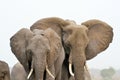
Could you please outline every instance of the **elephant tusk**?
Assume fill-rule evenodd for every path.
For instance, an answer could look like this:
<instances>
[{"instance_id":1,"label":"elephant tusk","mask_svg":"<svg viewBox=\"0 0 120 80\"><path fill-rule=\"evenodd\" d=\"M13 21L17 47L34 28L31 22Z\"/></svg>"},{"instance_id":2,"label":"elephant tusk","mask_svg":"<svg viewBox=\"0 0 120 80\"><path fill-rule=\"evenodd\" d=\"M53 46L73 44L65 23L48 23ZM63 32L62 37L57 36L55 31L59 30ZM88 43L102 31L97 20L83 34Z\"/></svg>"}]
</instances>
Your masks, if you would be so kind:
<instances>
[{"instance_id":1,"label":"elephant tusk","mask_svg":"<svg viewBox=\"0 0 120 80\"><path fill-rule=\"evenodd\" d=\"M69 69L70 75L74 76L74 73L72 71L72 65L73 64L69 63Z\"/></svg>"},{"instance_id":2,"label":"elephant tusk","mask_svg":"<svg viewBox=\"0 0 120 80\"><path fill-rule=\"evenodd\" d=\"M48 66L46 66L46 70L50 76L54 79L55 79L55 78L48 68Z\"/></svg>"},{"instance_id":3,"label":"elephant tusk","mask_svg":"<svg viewBox=\"0 0 120 80\"><path fill-rule=\"evenodd\" d=\"M32 68L29 73L27 77L27 80L28 80L33 72L33 68Z\"/></svg>"},{"instance_id":4,"label":"elephant tusk","mask_svg":"<svg viewBox=\"0 0 120 80\"><path fill-rule=\"evenodd\" d=\"M87 72L89 80L90 79L91 80L91 76L87 66L86 63L84 67Z\"/></svg>"},{"instance_id":5,"label":"elephant tusk","mask_svg":"<svg viewBox=\"0 0 120 80\"><path fill-rule=\"evenodd\" d=\"M84 67L87 72L88 70L88 68L86 64L85 65Z\"/></svg>"}]
</instances>

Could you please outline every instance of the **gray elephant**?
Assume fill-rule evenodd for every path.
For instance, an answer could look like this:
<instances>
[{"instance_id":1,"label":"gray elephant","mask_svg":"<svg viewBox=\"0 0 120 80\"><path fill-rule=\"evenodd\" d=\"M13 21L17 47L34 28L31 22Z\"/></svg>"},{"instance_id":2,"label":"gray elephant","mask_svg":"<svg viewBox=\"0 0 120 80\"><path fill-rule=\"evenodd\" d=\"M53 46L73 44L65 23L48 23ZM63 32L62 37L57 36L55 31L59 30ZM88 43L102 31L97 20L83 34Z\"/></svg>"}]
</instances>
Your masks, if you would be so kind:
<instances>
[{"instance_id":1,"label":"gray elephant","mask_svg":"<svg viewBox=\"0 0 120 80\"><path fill-rule=\"evenodd\" d=\"M38 29L33 30L33 32L28 29L24 28L20 30L17 33L11 37L10 42L12 52L14 53L17 58L21 63L25 69L27 73L28 77L27 78L31 80L61 80L61 73L62 65L65 55L63 47L61 42L61 38L58 36L56 32L49 28L45 30L36 30Z\"/></svg>"},{"instance_id":2,"label":"gray elephant","mask_svg":"<svg viewBox=\"0 0 120 80\"><path fill-rule=\"evenodd\" d=\"M110 46L108 45L112 42L113 36L113 28L112 30L111 26L104 22L99 20L89 20L79 25L75 24L75 23L68 20L64 20L60 18L54 17L49 17L51 18L46 18L39 20L33 24L30 28L32 30L37 29L44 30L48 28L50 28L54 30L61 38L62 41L61 41L64 47L65 51L65 56L64 65L63 63L64 68L66 68L67 72L73 65L74 73L75 80L84 80L84 67L86 63L86 59L87 60L93 59L96 55L105 50ZM68 71L68 78L69 76L74 74L71 72L69 73ZM71 67L69 67L69 62L70 64ZM61 77L64 78L64 75ZM63 79L61 80L65 80L67 79Z\"/></svg>"},{"instance_id":3,"label":"gray elephant","mask_svg":"<svg viewBox=\"0 0 120 80\"><path fill-rule=\"evenodd\" d=\"M8 64L4 61L1 61L0 59L0 80L10 80L10 72Z\"/></svg>"},{"instance_id":4,"label":"gray elephant","mask_svg":"<svg viewBox=\"0 0 120 80\"><path fill-rule=\"evenodd\" d=\"M19 62L15 64L12 69L11 74L11 80L27 80L27 76L26 71L25 72L23 65L22 67L22 63L21 65Z\"/></svg>"}]
</instances>

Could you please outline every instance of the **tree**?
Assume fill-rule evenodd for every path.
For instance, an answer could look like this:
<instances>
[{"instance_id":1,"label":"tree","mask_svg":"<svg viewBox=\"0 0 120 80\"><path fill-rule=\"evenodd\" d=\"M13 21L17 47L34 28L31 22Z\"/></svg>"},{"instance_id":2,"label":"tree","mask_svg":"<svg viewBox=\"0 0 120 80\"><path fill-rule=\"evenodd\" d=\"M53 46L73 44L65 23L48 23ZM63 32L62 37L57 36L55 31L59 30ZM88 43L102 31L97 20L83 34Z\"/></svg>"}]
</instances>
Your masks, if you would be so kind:
<instances>
[{"instance_id":1,"label":"tree","mask_svg":"<svg viewBox=\"0 0 120 80\"><path fill-rule=\"evenodd\" d=\"M111 67L110 68L101 70L101 72L100 72L102 77L103 77L104 80L112 80L112 78L115 73L115 69Z\"/></svg>"}]
</instances>

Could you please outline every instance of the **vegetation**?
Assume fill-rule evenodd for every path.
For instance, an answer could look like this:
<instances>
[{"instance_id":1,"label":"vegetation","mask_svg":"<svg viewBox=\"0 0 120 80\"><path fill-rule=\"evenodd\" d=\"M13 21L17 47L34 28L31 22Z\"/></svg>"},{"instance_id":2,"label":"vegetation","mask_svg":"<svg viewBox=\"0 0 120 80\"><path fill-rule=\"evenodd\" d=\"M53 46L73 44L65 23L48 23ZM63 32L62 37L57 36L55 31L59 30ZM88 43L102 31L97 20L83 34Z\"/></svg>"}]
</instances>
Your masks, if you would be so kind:
<instances>
[{"instance_id":1,"label":"vegetation","mask_svg":"<svg viewBox=\"0 0 120 80\"><path fill-rule=\"evenodd\" d=\"M120 69L119 70L116 70L113 68L111 67L107 69L102 69L102 70L99 70L99 69L89 69L90 75L91 75L92 80L120 80ZM110 74L112 76L112 79L104 79L102 75L104 74L104 71L105 71L105 73L107 72L105 70L108 70L108 73L110 71L111 74ZM115 71L115 74L114 71ZM11 70L11 68L10 69ZM103 74L102 73L103 73ZM114 74L113 73L114 73ZM108 74L107 75L108 75ZM113 74L113 75L112 74Z\"/></svg>"},{"instance_id":2,"label":"vegetation","mask_svg":"<svg viewBox=\"0 0 120 80\"><path fill-rule=\"evenodd\" d=\"M104 80L113 80L113 78L112 78L115 73L115 68L114 70L111 66L110 68L101 70L101 72L100 73Z\"/></svg>"},{"instance_id":3,"label":"vegetation","mask_svg":"<svg viewBox=\"0 0 120 80\"><path fill-rule=\"evenodd\" d=\"M98 69L90 69L89 71L92 79L90 80L120 80L120 69L118 70L117 70L112 67L108 67L110 68L100 69L102 70Z\"/></svg>"}]
</instances>

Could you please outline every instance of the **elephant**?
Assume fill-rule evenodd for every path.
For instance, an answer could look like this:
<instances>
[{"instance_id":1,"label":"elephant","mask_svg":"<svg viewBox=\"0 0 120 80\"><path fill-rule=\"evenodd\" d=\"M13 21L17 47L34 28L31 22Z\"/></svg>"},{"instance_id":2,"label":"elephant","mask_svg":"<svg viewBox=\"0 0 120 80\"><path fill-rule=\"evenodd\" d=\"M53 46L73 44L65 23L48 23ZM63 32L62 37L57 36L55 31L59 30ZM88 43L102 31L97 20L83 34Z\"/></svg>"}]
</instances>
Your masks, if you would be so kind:
<instances>
[{"instance_id":1,"label":"elephant","mask_svg":"<svg viewBox=\"0 0 120 80\"><path fill-rule=\"evenodd\" d=\"M13 67L11 71L11 75L9 76L11 76L11 80L27 80L27 74L25 70L24 69L24 68L21 63L17 62Z\"/></svg>"},{"instance_id":2,"label":"elephant","mask_svg":"<svg viewBox=\"0 0 120 80\"><path fill-rule=\"evenodd\" d=\"M57 17L51 17L47 18L44 18L37 21L29 28L33 31L35 29L46 30L44 29L50 28L54 30L61 38L61 41L63 45L65 52L65 59L63 65L64 66L68 69L66 69L68 72L69 68L71 68L73 65L73 68L75 80L84 80L84 67L86 63L86 60L90 60L97 56L97 54L98 54L105 50L110 46L108 45L112 42L113 36L113 29L110 25L103 21L95 19L88 20L80 24L79 25L73 22L71 24L71 21L62 19ZM72 72L70 72L70 75L73 75ZM67 66L70 64L70 67ZM64 76L63 74L62 78ZM64 80L63 78L62 80Z\"/></svg>"},{"instance_id":3,"label":"elephant","mask_svg":"<svg viewBox=\"0 0 120 80\"><path fill-rule=\"evenodd\" d=\"M55 31L50 28L49 28L45 30L41 30L35 29L32 31L26 28L23 28L20 30L10 38L10 43L11 49L14 54L23 66L24 67L27 74L27 79L32 80L61 80L61 74L62 64L64 60L65 56L65 53L61 42L61 38L59 37Z\"/></svg>"},{"instance_id":4,"label":"elephant","mask_svg":"<svg viewBox=\"0 0 120 80\"><path fill-rule=\"evenodd\" d=\"M10 74L9 65L4 61L0 60L0 80L10 80Z\"/></svg>"}]
</instances>

